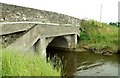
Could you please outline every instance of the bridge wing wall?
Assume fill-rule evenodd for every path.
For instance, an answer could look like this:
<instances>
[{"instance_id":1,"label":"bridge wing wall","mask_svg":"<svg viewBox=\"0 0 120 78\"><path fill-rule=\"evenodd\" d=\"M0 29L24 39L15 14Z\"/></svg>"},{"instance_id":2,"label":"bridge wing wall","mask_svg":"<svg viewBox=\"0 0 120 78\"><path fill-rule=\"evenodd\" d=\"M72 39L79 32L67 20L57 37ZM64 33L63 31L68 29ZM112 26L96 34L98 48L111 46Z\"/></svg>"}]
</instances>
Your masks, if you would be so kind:
<instances>
[{"instance_id":1,"label":"bridge wing wall","mask_svg":"<svg viewBox=\"0 0 120 78\"><path fill-rule=\"evenodd\" d=\"M14 33L19 32L26 31L35 25L36 24L29 24L23 23L25 24L4 24L0 25L0 27L2 30L1 29L2 33L0 33L0 35L5 35Z\"/></svg>"}]
</instances>

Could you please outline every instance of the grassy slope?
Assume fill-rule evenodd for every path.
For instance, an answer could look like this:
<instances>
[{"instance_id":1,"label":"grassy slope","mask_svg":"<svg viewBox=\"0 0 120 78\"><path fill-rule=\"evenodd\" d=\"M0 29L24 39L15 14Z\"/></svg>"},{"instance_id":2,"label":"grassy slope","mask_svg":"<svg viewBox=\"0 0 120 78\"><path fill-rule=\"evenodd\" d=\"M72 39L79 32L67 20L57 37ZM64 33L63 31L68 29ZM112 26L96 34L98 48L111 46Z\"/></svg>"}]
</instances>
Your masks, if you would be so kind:
<instances>
[{"instance_id":1,"label":"grassy slope","mask_svg":"<svg viewBox=\"0 0 120 78\"><path fill-rule=\"evenodd\" d=\"M118 50L118 27L113 26L105 24L106 23L102 23L92 20L83 20L81 23L81 34L80 32L81 36L81 40L80 42L81 46L84 46L85 45L93 49L99 49L97 50L102 49L108 49L112 51L113 52L117 52Z\"/></svg>"},{"instance_id":2,"label":"grassy slope","mask_svg":"<svg viewBox=\"0 0 120 78\"><path fill-rule=\"evenodd\" d=\"M12 51L12 52L4 50L2 52L2 69L3 67L2 74L4 76L60 76L60 71L58 71L54 69L53 68L48 62L48 64L44 62L46 61L42 59L41 60L39 56L25 53L24 54L17 52Z\"/></svg>"}]
</instances>

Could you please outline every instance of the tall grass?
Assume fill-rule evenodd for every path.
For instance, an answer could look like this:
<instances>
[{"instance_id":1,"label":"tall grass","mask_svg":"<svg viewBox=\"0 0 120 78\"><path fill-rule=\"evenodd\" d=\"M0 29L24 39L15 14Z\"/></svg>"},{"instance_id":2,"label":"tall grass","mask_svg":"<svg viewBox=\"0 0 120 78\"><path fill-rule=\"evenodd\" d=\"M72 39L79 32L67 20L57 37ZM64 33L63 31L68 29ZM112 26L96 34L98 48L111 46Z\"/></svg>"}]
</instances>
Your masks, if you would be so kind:
<instances>
[{"instance_id":1,"label":"tall grass","mask_svg":"<svg viewBox=\"0 0 120 78\"><path fill-rule=\"evenodd\" d=\"M81 38L81 42L84 44L86 44L92 48L102 49L103 48L110 48L114 51L117 51L118 47L118 29L120 29L120 28L106 24L107 23L102 23L92 20L83 20L81 23L81 34L80 32Z\"/></svg>"},{"instance_id":2,"label":"tall grass","mask_svg":"<svg viewBox=\"0 0 120 78\"><path fill-rule=\"evenodd\" d=\"M0 57L0 78L2 77L2 62Z\"/></svg>"},{"instance_id":3,"label":"tall grass","mask_svg":"<svg viewBox=\"0 0 120 78\"><path fill-rule=\"evenodd\" d=\"M53 69L53 68L50 64L45 62L45 59L41 59L38 55L34 55L30 53L22 53L14 51L12 51L2 50L2 75L5 76L60 76L60 71L58 71L55 69Z\"/></svg>"}]
</instances>

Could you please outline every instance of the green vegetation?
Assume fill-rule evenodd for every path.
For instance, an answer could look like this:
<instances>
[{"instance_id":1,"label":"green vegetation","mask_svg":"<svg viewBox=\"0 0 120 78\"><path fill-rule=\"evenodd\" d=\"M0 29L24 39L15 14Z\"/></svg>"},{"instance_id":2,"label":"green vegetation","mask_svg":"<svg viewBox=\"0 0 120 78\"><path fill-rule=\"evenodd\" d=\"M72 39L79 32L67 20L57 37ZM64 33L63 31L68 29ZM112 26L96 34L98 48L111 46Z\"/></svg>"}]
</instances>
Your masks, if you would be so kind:
<instances>
[{"instance_id":1,"label":"green vegetation","mask_svg":"<svg viewBox=\"0 0 120 78\"><path fill-rule=\"evenodd\" d=\"M110 22L109 25L117 26L120 27L120 22Z\"/></svg>"},{"instance_id":2,"label":"green vegetation","mask_svg":"<svg viewBox=\"0 0 120 78\"><path fill-rule=\"evenodd\" d=\"M104 49L108 49L112 52L117 52L118 50L118 29L120 29L120 28L119 28L116 26L109 25L105 23L101 23L93 20L82 20L81 23L81 29L80 27L81 33L80 32L81 37L80 44L82 46L87 46L92 49L98 49L96 50Z\"/></svg>"},{"instance_id":3,"label":"green vegetation","mask_svg":"<svg viewBox=\"0 0 120 78\"><path fill-rule=\"evenodd\" d=\"M2 72L1 74L2 70L2 55L1 50L2 50L0 45L0 78L2 77Z\"/></svg>"},{"instance_id":4,"label":"green vegetation","mask_svg":"<svg viewBox=\"0 0 120 78\"><path fill-rule=\"evenodd\" d=\"M31 53L22 53L15 51L9 51L3 50L2 53L2 75L5 76L60 76L60 71L57 71L56 69L52 69L54 68L48 63L45 63L45 60L41 58L37 55L34 54L34 55Z\"/></svg>"}]
</instances>

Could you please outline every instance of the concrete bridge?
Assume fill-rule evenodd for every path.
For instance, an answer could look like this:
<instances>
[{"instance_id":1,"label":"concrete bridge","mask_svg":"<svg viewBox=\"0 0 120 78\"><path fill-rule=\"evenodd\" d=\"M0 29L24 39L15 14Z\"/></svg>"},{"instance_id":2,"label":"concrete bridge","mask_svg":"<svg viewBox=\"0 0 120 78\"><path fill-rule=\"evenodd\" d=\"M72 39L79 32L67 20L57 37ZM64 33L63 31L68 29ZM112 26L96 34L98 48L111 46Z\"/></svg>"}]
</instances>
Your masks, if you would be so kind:
<instances>
[{"instance_id":1,"label":"concrete bridge","mask_svg":"<svg viewBox=\"0 0 120 78\"><path fill-rule=\"evenodd\" d=\"M2 28L2 33L1 31L0 35L4 41L6 37L7 38L8 35L14 34L19 35L21 33L23 34L18 37L14 39L14 37L12 43L11 43L5 48L10 49L14 49L22 51L22 52L27 51L27 52L30 51L37 52L44 57L45 55L46 57L46 48L50 48L52 47L60 49L62 48L65 49L72 49L76 48L77 42L77 35L78 37L80 32L79 29L80 26L75 26L68 24L57 24L49 23L33 22L4 22L0 23L0 28Z\"/></svg>"}]
</instances>

